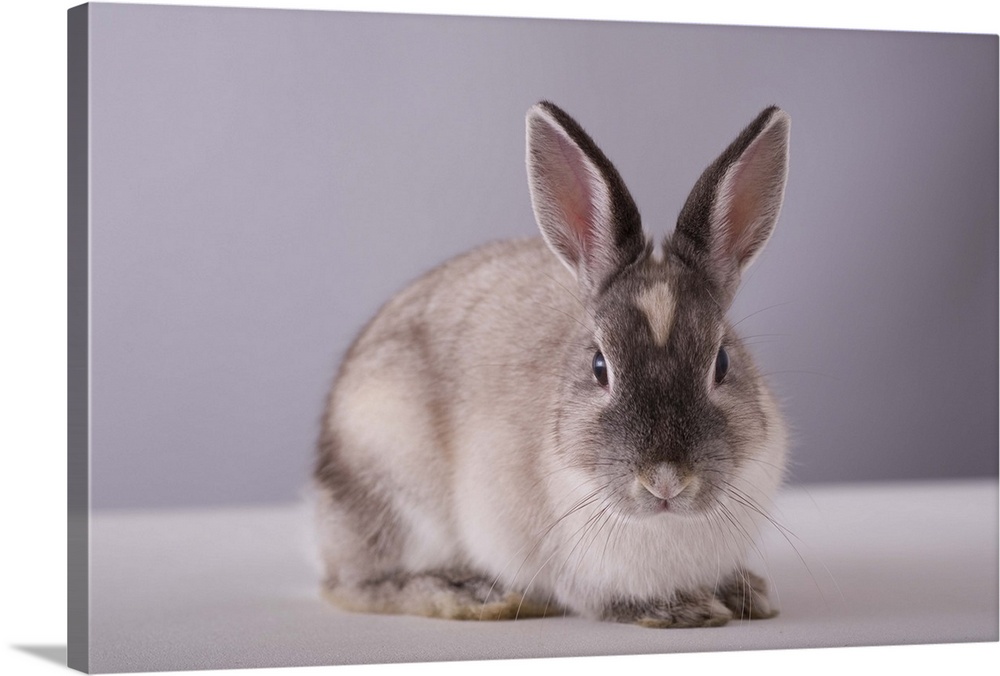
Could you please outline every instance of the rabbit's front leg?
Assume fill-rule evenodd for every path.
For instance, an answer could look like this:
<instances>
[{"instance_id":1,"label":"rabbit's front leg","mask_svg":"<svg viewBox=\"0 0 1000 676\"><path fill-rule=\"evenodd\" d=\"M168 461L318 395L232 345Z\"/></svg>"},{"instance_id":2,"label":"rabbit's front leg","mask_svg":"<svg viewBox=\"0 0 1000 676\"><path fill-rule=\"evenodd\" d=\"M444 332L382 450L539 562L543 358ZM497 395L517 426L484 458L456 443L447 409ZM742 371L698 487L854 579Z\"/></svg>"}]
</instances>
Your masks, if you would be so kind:
<instances>
[{"instance_id":1,"label":"rabbit's front leg","mask_svg":"<svg viewBox=\"0 0 1000 676\"><path fill-rule=\"evenodd\" d=\"M772 607L767 597L767 586L762 577L740 567L714 588L702 588L694 591L678 592L668 599L617 599L605 605L602 620L638 624L642 626L661 628L674 627L704 627L721 626L733 619L767 619L777 615L777 610Z\"/></svg>"},{"instance_id":2,"label":"rabbit's front leg","mask_svg":"<svg viewBox=\"0 0 1000 676\"><path fill-rule=\"evenodd\" d=\"M768 619L777 615L778 611L771 604L767 597L767 584L763 578L745 569L741 568L730 575L714 594L725 606L731 610L735 619Z\"/></svg>"},{"instance_id":3,"label":"rabbit's front leg","mask_svg":"<svg viewBox=\"0 0 1000 676\"><path fill-rule=\"evenodd\" d=\"M708 589L691 592L679 592L667 599L616 599L605 605L601 620L635 624L646 627L661 628L681 628L722 626L733 618L733 612Z\"/></svg>"}]
</instances>

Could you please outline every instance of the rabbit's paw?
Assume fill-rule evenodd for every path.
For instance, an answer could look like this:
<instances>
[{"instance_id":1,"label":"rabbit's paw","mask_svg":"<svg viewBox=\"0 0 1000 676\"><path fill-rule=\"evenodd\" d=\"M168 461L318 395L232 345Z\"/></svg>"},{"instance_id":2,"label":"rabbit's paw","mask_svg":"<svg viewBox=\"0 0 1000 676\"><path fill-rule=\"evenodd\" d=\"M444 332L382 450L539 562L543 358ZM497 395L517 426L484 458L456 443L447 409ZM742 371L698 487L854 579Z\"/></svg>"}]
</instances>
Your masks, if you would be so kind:
<instances>
[{"instance_id":1,"label":"rabbit's paw","mask_svg":"<svg viewBox=\"0 0 1000 676\"><path fill-rule=\"evenodd\" d=\"M763 578L747 570L741 568L734 572L719 588L716 592L716 596L727 608L731 610L735 619L767 619L778 615L778 610L772 606L767 597L767 584Z\"/></svg>"},{"instance_id":2,"label":"rabbit's paw","mask_svg":"<svg viewBox=\"0 0 1000 676\"><path fill-rule=\"evenodd\" d=\"M637 624L641 626L659 628L676 628L711 627L725 625L733 616L733 612L709 591L700 591L691 593L677 593L672 598L641 601L635 600L617 600L607 605L602 619L618 622Z\"/></svg>"}]
</instances>

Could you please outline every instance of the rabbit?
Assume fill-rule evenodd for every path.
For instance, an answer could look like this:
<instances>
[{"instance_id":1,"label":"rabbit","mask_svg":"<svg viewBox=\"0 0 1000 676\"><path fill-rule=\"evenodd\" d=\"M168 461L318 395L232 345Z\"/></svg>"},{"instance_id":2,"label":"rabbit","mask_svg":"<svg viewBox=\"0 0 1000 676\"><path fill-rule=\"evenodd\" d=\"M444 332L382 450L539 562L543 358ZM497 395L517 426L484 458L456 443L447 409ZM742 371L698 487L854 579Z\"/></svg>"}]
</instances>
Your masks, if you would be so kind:
<instances>
[{"instance_id":1,"label":"rabbit","mask_svg":"<svg viewBox=\"0 0 1000 676\"><path fill-rule=\"evenodd\" d=\"M745 568L745 559L784 474L788 433L777 403L726 316L743 274L768 240L778 218L786 184L790 117L776 106L763 110L701 175L680 212L674 232L657 248L644 233L637 208L616 168L575 120L549 101L532 106L526 116L526 160L531 203L542 236L488 244L433 269L386 303L350 347L340 366L323 415L314 475L324 597L345 610L462 619L508 619L560 614L653 627L698 627L776 615L763 578Z\"/></svg>"}]
</instances>

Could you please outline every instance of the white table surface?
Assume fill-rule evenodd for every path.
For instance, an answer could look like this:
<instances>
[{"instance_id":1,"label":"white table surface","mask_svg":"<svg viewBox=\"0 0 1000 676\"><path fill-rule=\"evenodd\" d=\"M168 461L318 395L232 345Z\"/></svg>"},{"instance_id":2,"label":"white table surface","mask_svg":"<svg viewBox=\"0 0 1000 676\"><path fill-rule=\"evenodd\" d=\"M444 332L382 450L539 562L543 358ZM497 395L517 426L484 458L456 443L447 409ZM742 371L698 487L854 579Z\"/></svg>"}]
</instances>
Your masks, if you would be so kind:
<instances>
[{"instance_id":1,"label":"white table surface","mask_svg":"<svg viewBox=\"0 0 1000 676\"><path fill-rule=\"evenodd\" d=\"M786 488L773 515L792 535L772 529L763 533L762 548L766 562L753 567L771 578L781 614L772 620L733 623L721 628L656 630L563 617L502 622L458 622L411 617L350 614L331 607L318 597L319 572L310 551L308 512L300 505L155 512L97 512L91 520L91 670L98 673L534 657L986 641L998 641L998 486L995 480L926 483L830 485Z\"/></svg>"}]
</instances>

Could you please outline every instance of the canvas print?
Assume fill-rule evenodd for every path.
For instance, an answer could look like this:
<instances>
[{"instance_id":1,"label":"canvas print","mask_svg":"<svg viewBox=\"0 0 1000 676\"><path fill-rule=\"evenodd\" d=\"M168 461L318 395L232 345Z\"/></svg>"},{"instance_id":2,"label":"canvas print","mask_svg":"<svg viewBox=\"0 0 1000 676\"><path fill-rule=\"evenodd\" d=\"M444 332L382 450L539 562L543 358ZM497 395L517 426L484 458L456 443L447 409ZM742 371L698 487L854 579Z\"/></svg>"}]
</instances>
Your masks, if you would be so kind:
<instances>
[{"instance_id":1,"label":"canvas print","mask_svg":"<svg viewBox=\"0 0 1000 676\"><path fill-rule=\"evenodd\" d=\"M91 3L69 11L69 381L70 667L96 673L986 641L998 641L997 457L998 389L997 36L213 8Z\"/></svg>"}]
</instances>

